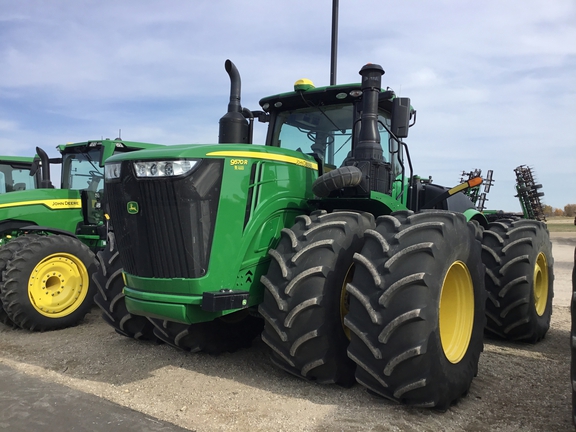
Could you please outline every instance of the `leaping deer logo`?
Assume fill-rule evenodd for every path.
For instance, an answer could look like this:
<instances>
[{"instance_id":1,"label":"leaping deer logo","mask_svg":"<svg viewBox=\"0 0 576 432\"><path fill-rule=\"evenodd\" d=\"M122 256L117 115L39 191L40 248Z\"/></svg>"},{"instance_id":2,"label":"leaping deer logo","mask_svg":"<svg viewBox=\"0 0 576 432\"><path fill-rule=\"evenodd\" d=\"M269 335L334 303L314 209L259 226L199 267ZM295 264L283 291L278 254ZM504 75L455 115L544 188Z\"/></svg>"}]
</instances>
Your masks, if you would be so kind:
<instances>
[{"instance_id":1,"label":"leaping deer logo","mask_svg":"<svg viewBox=\"0 0 576 432\"><path fill-rule=\"evenodd\" d=\"M127 203L127 212L130 214L137 214L139 211L139 207L138 203L134 201L131 201Z\"/></svg>"}]
</instances>

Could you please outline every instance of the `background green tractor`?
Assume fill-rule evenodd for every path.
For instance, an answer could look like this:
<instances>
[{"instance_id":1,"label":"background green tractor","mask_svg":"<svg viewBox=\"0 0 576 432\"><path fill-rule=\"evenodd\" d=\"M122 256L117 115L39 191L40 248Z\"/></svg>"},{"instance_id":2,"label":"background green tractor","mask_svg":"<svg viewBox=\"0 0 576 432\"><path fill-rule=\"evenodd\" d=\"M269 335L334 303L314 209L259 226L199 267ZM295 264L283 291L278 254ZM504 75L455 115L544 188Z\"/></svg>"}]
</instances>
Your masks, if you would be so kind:
<instances>
[{"instance_id":1,"label":"background green tractor","mask_svg":"<svg viewBox=\"0 0 576 432\"><path fill-rule=\"evenodd\" d=\"M1 172L10 193L0 195L0 322L14 325L31 330L49 330L73 325L83 318L93 303L94 290L89 281L95 267L93 254L104 246L106 235L102 198L104 183L104 161L113 154L153 147L155 145L114 140L99 140L58 146L62 158L50 159L42 149L37 148L38 157L34 159L19 158L2 165ZM50 180L50 163L62 163L60 189L55 189Z\"/></svg>"},{"instance_id":2,"label":"background green tractor","mask_svg":"<svg viewBox=\"0 0 576 432\"><path fill-rule=\"evenodd\" d=\"M38 188L40 181L40 177L39 173L30 177L30 172L34 159L30 157L6 156L0 156L0 195L9 192L34 189Z\"/></svg>"},{"instance_id":3,"label":"background green tractor","mask_svg":"<svg viewBox=\"0 0 576 432\"><path fill-rule=\"evenodd\" d=\"M114 227L107 248L99 254L96 303L102 308L104 318L121 334L139 339L158 338L183 350L216 353L247 346L260 332L275 364L294 375L321 383L336 383L347 387L357 381L374 393L406 404L443 409L466 393L477 370L485 325L486 277L501 285L508 274L486 274L483 256L489 239L499 234L463 191L478 186L482 180L476 177L450 189L414 176L407 146L403 141L417 116L409 101L381 88L382 67L368 64L361 69L361 83L315 88L309 80L297 81L293 91L261 99L261 111L250 111L240 105L240 77L234 65L228 60L225 67L232 81L228 111L220 121L219 144L173 146L112 157L106 164L106 194ZM526 275L524 292L529 297L536 276L547 283L551 294L552 270L549 241L531 244L513 239L495 254L522 256L516 270ZM253 119L269 124L265 145L251 145ZM538 238L549 238L541 222L519 221L528 224ZM529 321L535 305L528 301L524 310Z\"/></svg>"}]
</instances>

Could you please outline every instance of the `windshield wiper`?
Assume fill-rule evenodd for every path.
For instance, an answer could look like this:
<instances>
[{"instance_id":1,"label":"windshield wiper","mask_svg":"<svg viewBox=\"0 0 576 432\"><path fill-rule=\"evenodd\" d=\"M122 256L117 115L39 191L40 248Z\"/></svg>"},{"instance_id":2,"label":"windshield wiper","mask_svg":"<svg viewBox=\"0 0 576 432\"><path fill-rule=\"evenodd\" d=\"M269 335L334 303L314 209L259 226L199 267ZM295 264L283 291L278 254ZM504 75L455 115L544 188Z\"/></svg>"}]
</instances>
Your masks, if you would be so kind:
<instances>
[{"instance_id":1,"label":"windshield wiper","mask_svg":"<svg viewBox=\"0 0 576 432\"><path fill-rule=\"evenodd\" d=\"M316 106L304 98L304 96L301 91L300 95L302 99L309 107L317 109L336 129L342 133L345 133L345 129L340 129L334 122L325 112L321 107L320 105Z\"/></svg>"}]
</instances>

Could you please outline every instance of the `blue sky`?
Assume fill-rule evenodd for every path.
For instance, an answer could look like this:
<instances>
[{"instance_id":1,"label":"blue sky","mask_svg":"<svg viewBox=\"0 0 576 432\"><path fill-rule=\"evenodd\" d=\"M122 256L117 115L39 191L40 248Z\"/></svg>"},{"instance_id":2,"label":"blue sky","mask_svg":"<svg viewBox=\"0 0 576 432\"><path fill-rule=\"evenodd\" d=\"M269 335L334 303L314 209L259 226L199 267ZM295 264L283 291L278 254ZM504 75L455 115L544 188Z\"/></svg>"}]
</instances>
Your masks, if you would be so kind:
<instances>
[{"instance_id":1,"label":"blue sky","mask_svg":"<svg viewBox=\"0 0 576 432\"><path fill-rule=\"evenodd\" d=\"M31 155L37 145L56 157L56 144L117 136L120 128L123 139L168 144L217 142L218 121L228 104L229 84L223 61L230 59L237 65L242 78L242 106L257 110L260 97L292 90L293 81L306 76L318 86L329 84L331 15L331 0L302 1L162 0L87 1L83 0L0 0L0 155ZM340 0L337 83L358 82L360 67L369 61L384 67L383 85L410 99L419 114L407 141L416 173L448 187L457 183L463 170L493 170L495 182L488 196L488 207L513 211L521 210L514 195L514 167L532 165L545 192L544 203L559 208L576 200L576 3L572 0L485 0L481 2L454 0L425 1ZM265 133L263 124L255 135L261 140Z\"/></svg>"}]
</instances>

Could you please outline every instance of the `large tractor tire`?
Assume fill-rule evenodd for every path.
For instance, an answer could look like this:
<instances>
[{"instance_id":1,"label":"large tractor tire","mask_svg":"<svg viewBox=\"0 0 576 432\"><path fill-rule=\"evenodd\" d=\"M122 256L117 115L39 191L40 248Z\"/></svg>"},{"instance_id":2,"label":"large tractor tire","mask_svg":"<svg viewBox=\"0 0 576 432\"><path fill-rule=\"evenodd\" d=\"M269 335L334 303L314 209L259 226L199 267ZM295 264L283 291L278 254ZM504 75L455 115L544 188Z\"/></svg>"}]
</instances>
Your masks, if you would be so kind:
<instances>
[{"instance_id":1,"label":"large tractor tire","mask_svg":"<svg viewBox=\"0 0 576 432\"><path fill-rule=\"evenodd\" d=\"M478 369L479 356L483 349L484 309L485 302L484 267L481 262L481 228L475 223L468 223L462 214L443 211L428 211L416 214L410 211L400 211L378 218L376 228L367 232L365 245L361 252L355 255L356 271L348 289L350 304L345 323L352 333L347 355L357 363L356 380L371 392L392 400L410 405L445 410L459 398L466 394Z\"/></svg>"},{"instance_id":2,"label":"large tractor tire","mask_svg":"<svg viewBox=\"0 0 576 432\"><path fill-rule=\"evenodd\" d=\"M90 310L93 304L94 288L90 281L90 276L95 270L95 257L88 247L75 238L63 235L48 235L46 236L24 236L14 241L21 242L19 249L15 251L11 260L7 263L0 289L0 296L4 309L12 321L21 328L33 331L53 330L73 326L79 323Z\"/></svg>"},{"instance_id":3,"label":"large tractor tire","mask_svg":"<svg viewBox=\"0 0 576 432\"><path fill-rule=\"evenodd\" d=\"M22 244L28 242L32 238L37 236L33 234L29 234L25 240L21 237L16 238L0 248L0 285L3 279L3 274L9 261L13 258L14 252L20 249ZM15 327L14 323L9 317L3 307L1 300L0 301L0 323L10 326Z\"/></svg>"},{"instance_id":4,"label":"large tractor tire","mask_svg":"<svg viewBox=\"0 0 576 432\"><path fill-rule=\"evenodd\" d=\"M272 258L268 273L260 279L265 287L263 303L259 306L259 312L266 319L262 340L271 347L271 360L279 367L299 377L325 384L335 383L347 387L355 382L354 376L355 364L347 357L348 335L343 320L348 308L346 285L351 278L355 269L353 255L362 249L365 231L374 227L374 218L371 214L346 211L327 212L317 211L308 216L299 216L291 229L283 229L278 247L268 252Z\"/></svg>"},{"instance_id":5,"label":"large tractor tire","mask_svg":"<svg viewBox=\"0 0 576 432\"><path fill-rule=\"evenodd\" d=\"M488 295L486 307L487 322L486 331L488 335L495 336L510 340L536 343L544 337L549 328L552 311L553 285L553 259L549 234L543 221L502 219L492 223L484 230L482 260L486 266L485 282Z\"/></svg>"},{"instance_id":6,"label":"large tractor tire","mask_svg":"<svg viewBox=\"0 0 576 432\"><path fill-rule=\"evenodd\" d=\"M214 355L226 352L233 352L250 346L253 340L261 333L263 325L262 319L251 315L249 309L246 309L224 316L212 321L192 324L186 324L151 318L150 322L154 323L154 334L160 340L176 348L193 353L202 351Z\"/></svg>"},{"instance_id":7,"label":"large tractor tire","mask_svg":"<svg viewBox=\"0 0 576 432\"><path fill-rule=\"evenodd\" d=\"M574 265L572 275L572 288L571 311L571 376L572 398L572 415L573 423L576 427L576 248L574 251Z\"/></svg>"},{"instance_id":8,"label":"large tractor tire","mask_svg":"<svg viewBox=\"0 0 576 432\"><path fill-rule=\"evenodd\" d=\"M131 314L126 308L125 297L123 292L124 284L122 274L122 266L116 244L114 234L109 232L106 248L97 254L96 271L92 277L93 282L96 288L96 294L94 298L95 303L101 308L103 319L121 335L139 340L148 340L155 341L157 340L153 332L154 327L150 321L145 317Z\"/></svg>"}]
</instances>

